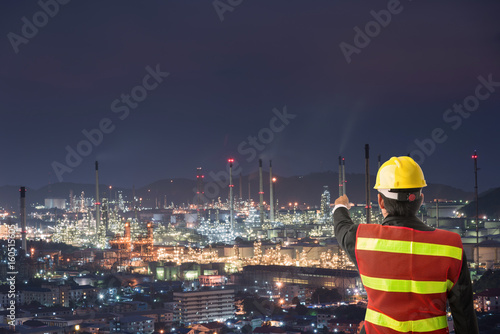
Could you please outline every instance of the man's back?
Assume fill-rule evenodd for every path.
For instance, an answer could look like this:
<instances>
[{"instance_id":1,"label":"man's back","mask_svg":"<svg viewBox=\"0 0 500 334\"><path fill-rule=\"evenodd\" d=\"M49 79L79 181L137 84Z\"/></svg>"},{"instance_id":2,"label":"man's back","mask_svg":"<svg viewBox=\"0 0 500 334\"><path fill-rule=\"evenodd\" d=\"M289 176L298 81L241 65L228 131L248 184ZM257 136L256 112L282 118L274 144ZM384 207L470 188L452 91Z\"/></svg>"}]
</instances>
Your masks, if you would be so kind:
<instances>
[{"instance_id":1,"label":"man's back","mask_svg":"<svg viewBox=\"0 0 500 334\"><path fill-rule=\"evenodd\" d=\"M393 157L380 166L374 188L378 190L378 204L384 219L383 226L371 224L354 225L349 214L350 201L345 194L336 199L333 217L336 238L341 246L357 265L368 295L368 306L365 319L366 333L449 333L446 318L446 301L449 302L455 328L457 334L478 334L477 320L473 306L472 286L465 256L459 235L427 226L416 217L418 211L424 200L423 188L427 186L423 172L418 164L409 156Z\"/></svg>"},{"instance_id":2,"label":"man's back","mask_svg":"<svg viewBox=\"0 0 500 334\"><path fill-rule=\"evenodd\" d=\"M459 235L455 233L432 228L422 222L416 217L403 217L387 216L382 225L372 224L354 224L350 218L348 208L339 207L334 210L333 217L335 229L335 233L340 245L360 270L360 276L363 272L360 267L358 254L364 251L356 249L362 244L357 242L357 236L375 238L378 232L373 232L369 230L372 226L383 231L387 229L403 231L412 231L411 234L420 236L414 241L422 242L423 241L440 243L442 238L448 238L455 239L455 246L449 245L456 248L460 247L461 258L457 280L450 280L455 284L444 294L438 294L437 299L430 302L428 306L422 307L421 311L432 310L437 307L441 310L447 299L452 312L456 334L471 334L478 333L477 322L473 307L472 288L465 254L461 248L461 240ZM449 261L444 257L434 258L434 263L423 269L415 269L417 264L399 254L390 259L384 258L381 252L373 256L368 262L376 267L385 268L383 272L401 274L401 268L408 270L413 266L413 271L421 275L431 275L444 272L440 269L449 265ZM383 292L379 294L391 295L384 303L389 306L398 305L397 309L408 314L410 319L414 320L417 314L411 314L406 306L400 306L409 304L408 299L395 303L391 299L397 295L389 292ZM406 324L400 325L386 318L369 311L366 316L379 319L374 321L383 321L394 326L404 326L400 329L407 329L410 325ZM366 333L400 333L406 331L396 331L387 327L377 331L369 328L368 319L365 323ZM386 285L391 284L390 281L385 282L386 276L382 276L382 280L377 282ZM410 292L406 296L420 298L420 295ZM369 283L365 278L363 282L367 291L369 291ZM453 256L458 257L458 249L454 249ZM425 255L419 255L416 257L426 259ZM369 299L368 307L371 308L372 303ZM387 239L384 233L380 239ZM402 282L402 284L407 286L409 282ZM365 241L363 247L368 247ZM413 276L421 279L423 276ZM399 248L404 250L405 245ZM453 270L457 269L452 264ZM406 261L398 261L403 258ZM441 333L438 331L430 333ZM402 297L398 292L397 296ZM366 235L367 231L371 235Z\"/></svg>"},{"instance_id":3,"label":"man's back","mask_svg":"<svg viewBox=\"0 0 500 334\"><path fill-rule=\"evenodd\" d=\"M422 332L447 333L446 304L447 294L458 280L462 264L462 246L460 236L455 233L441 230L427 231L419 231L411 228L395 226L384 226L373 224L363 224L358 226L356 242L356 258L360 275L368 296L368 307L365 325L367 331L380 331L387 328L400 332Z\"/></svg>"}]
</instances>

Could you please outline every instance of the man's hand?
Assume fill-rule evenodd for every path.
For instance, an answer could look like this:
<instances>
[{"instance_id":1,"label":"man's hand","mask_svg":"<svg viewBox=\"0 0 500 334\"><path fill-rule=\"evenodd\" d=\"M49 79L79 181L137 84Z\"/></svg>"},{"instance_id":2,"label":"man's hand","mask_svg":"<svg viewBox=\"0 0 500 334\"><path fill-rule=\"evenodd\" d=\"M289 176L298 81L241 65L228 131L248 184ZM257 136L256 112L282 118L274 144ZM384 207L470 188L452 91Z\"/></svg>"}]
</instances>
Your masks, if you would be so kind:
<instances>
[{"instance_id":1,"label":"man's hand","mask_svg":"<svg viewBox=\"0 0 500 334\"><path fill-rule=\"evenodd\" d=\"M342 196L336 199L334 204L337 205L342 205L346 206L348 210L350 209L351 205L350 205L348 197L345 195Z\"/></svg>"}]
</instances>

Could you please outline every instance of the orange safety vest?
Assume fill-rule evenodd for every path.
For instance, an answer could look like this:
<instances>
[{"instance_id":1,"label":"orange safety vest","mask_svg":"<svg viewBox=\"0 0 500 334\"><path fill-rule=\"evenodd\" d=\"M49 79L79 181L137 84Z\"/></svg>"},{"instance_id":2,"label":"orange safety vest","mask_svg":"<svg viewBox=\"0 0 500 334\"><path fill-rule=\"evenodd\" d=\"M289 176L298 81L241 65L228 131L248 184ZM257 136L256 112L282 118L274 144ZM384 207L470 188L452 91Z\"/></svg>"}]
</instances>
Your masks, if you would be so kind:
<instances>
[{"instance_id":1,"label":"orange safety vest","mask_svg":"<svg viewBox=\"0 0 500 334\"><path fill-rule=\"evenodd\" d=\"M442 230L422 231L400 226L384 226L376 224L359 224L357 231L355 252L360 275L368 297L368 304L365 319L365 333L417 333L435 334L448 333L446 310L447 294L457 281L461 271L463 250L460 236L456 233Z\"/></svg>"}]
</instances>

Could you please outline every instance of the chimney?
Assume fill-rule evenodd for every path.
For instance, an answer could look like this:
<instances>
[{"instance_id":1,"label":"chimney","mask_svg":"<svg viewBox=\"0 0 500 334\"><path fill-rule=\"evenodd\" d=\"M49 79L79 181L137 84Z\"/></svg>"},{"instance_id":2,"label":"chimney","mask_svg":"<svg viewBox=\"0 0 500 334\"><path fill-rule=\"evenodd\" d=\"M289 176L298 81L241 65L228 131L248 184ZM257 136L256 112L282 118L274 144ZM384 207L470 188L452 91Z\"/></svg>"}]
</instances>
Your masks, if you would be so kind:
<instances>
[{"instance_id":1,"label":"chimney","mask_svg":"<svg viewBox=\"0 0 500 334\"><path fill-rule=\"evenodd\" d=\"M342 171L343 187L343 195L346 195L346 184L347 180L346 182L345 171L345 157L343 157L342 160Z\"/></svg>"},{"instance_id":2,"label":"chimney","mask_svg":"<svg viewBox=\"0 0 500 334\"><path fill-rule=\"evenodd\" d=\"M476 210L475 214L476 236L476 242L477 262L477 267L479 267L480 260L479 259L479 214L478 193L478 170L477 161L478 157L477 152L475 149L473 156L472 154L472 158L474 161L474 178L475 176L474 189L475 208Z\"/></svg>"},{"instance_id":3,"label":"chimney","mask_svg":"<svg viewBox=\"0 0 500 334\"><path fill-rule=\"evenodd\" d=\"M260 203L259 207L260 213L260 223L263 224L264 224L264 204L263 206L264 198L263 184L262 167L262 159L259 159L259 187Z\"/></svg>"},{"instance_id":4,"label":"chimney","mask_svg":"<svg viewBox=\"0 0 500 334\"><path fill-rule=\"evenodd\" d=\"M273 199L274 193L273 184L274 184L273 180L272 167L272 160L270 160L270 169L269 173L270 179L270 221L273 222L275 221L274 212L274 197Z\"/></svg>"},{"instance_id":5,"label":"chimney","mask_svg":"<svg viewBox=\"0 0 500 334\"><path fill-rule=\"evenodd\" d=\"M196 175L197 181L196 180L197 191L196 202L195 204L198 211L202 208L205 201L204 196L204 176L202 171L202 167L198 167L197 170L197 177ZM167 206L165 203L165 207Z\"/></svg>"},{"instance_id":6,"label":"chimney","mask_svg":"<svg viewBox=\"0 0 500 334\"><path fill-rule=\"evenodd\" d=\"M239 197L240 203L243 199L243 193L242 182L243 184L242 179L242 174L240 171L239 180Z\"/></svg>"},{"instance_id":7,"label":"chimney","mask_svg":"<svg viewBox=\"0 0 500 334\"><path fill-rule=\"evenodd\" d=\"M26 188L21 186L20 191L20 205L21 225L22 246L22 250L23 249L25 254L28 254L27 251L26 232L27 234L26 219L26 204L25 200L26 192Z\"/></svg>"},{"instance_id":8,"label":"chimney","mask_svg":"<svg viewBox=\"0 0 500 334\"><path fill-rule=\"evenodd\" d=\"M74 205L73 194L73 190L70 190L69 197L69 201L70 211L74 212Z\"/></svg>"},{"instance_id":9,"label":"chimney","mask_svg":"<svg viewBox=\"0 0 500 334\"><path fill-rule=\"evenodd\" d=\"M95 166L96 186L96 204L95 202L96 210L96 234L100 233L99 232L100 222L100 207L99 188L99 184L98 165L98 161L95 161Z\"/></svg>"},{"instance_id":10,"label":"chimney","mask_svg":"<svg viewBox=\"0 0 500 334\"><path fill-rule=\"evenodd\" d=\"M234 232L234 205L233 186L234 188L232 177L232 171L234 159L230 158L231 159L228 159L230 170L229 190L230 210L230 217L231 231Z\"/></svg>"},{"instance_id":11,"label":"chimney","mask_svg":"<svg viewBox=\"0 0 500 334\"><path fill-rule=\"evenodd\" d=\"M251 200L251 185L250 176L248 176L248 200L249 204Z\"/></svg>"},{"instance_id":12,"label":"chimney","mask_svg":"<svg viewBox=\"0 0 500 334\"><path fill-rule=\"evenodd\" d=\"M344 182L342 176L342 158L343 157L339 156L339 173L338 171L339 179L339 197L340 197L344 194L343 191L343 184Z\"/></svg>"}]
</instances>

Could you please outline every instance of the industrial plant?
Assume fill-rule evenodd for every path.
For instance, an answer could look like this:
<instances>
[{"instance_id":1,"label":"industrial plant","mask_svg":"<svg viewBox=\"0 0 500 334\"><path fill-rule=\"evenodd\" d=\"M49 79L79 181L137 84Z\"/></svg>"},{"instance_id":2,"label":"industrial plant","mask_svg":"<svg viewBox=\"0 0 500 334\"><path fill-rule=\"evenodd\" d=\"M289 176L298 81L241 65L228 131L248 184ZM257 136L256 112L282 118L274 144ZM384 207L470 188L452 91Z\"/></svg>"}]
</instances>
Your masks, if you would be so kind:
<instances>
[{"instance_id":1,"label":"industrial plant","mask_svg":"<svg viewBox=\"0 0 500 334\"><path fill-rule=\"evenodd\" d=\"M16 266L17 278L28 286L19 285L18 303L36 302L48 307L60 305L73 308L72 314L100 310L118 310L139 299L140 294L152 295L152 300L166 300L157 317L169 318L161 326L173 331L175 326L187 326L216 321L237 321L237 311L232 310L235 302L243 313L238 296L252 291L254 297L274 303L285 309L296 303L326 307L314 300L318 288L336 290L344 303L360 306L366 305L366 293L353 263L340 247L335 237L332 219L332 186L317 187L317 205L298 202L281 203L276 187L280 186L280 177L273 173L273 163L269 161L268 177L264 177L263 159L258 161L258 202L251 198L249 181L247 195L243 193L242 175L235 172L236 161L231 157L227 162L227 181L221 184L208 183L201 167L195 169L194 199L191 203L177 204L155 199L153 207L133 189L132 196L99 183L99 163L95 161L95 194L70 191L69 199L47 198L44 206L33 207L27 212L28 193L25 187L20 188L20 211L3 214L2 238L9 238L10 225L17 220L15 235L20 241ZM447 200L441 198L426 202L418 214L429 225L453 231L461 235L473 277L480 277L486 270L499 268L499 219L467 216L464 211L470 201ZM370 199L369 148L365 145L366 172L364 176L365 203L355 203L351 209L352 219L358 224L383 222L377 204ZM152 311L142 311L134 306L128 311L142 326L140 332L152 333L154 321L149 318ZM346 157L338 156L338 195L346 195L349 175L346 171ZM110 329L133 325L127 322L126 311L121 317L102 315L106 319L98 325ZM213 184L227 188L228 198L214 197L208 193ZM111 277L119 283L120 289L103 288L103 280ZM57 315L64 328L75 328L65 315ZM34 279L45 283L35 289L28 284ZM0 292L0 300L7 301L8 291ZM67 283L71 279L81 285L80 289ZM200 300L203 305L218 305L217 309L200 307ZM8 269L0 268L1 277L7 277ZM173 292L169 299L157 291ZM269 316L268 306L262 306L262 314ZM52 317L44 322L53 325L56 319ZM84 300L93 296L91 306ZM329 326L326 320L318 328ZM475 308L484 308L484 301ZM30 220L44 223L28 224Z\"/></svg>"}]
</instances>

